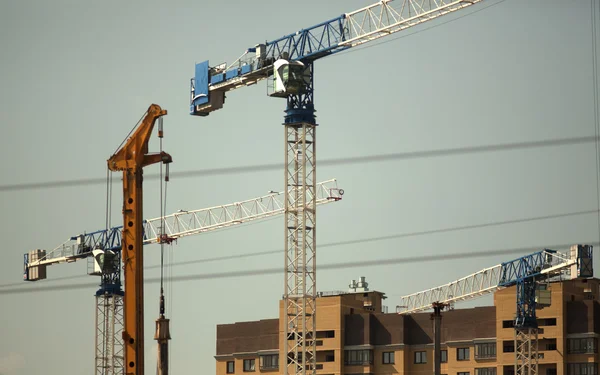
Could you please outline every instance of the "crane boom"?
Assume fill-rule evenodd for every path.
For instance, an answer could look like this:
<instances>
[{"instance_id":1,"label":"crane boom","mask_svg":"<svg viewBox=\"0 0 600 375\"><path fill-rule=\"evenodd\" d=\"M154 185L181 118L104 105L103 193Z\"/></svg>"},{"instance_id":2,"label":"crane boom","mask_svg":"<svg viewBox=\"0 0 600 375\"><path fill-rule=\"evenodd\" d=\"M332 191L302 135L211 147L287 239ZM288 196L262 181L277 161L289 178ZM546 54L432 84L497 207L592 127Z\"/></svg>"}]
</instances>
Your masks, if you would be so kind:
<instances>
[{"instance_id":1,"label":"crane boom","mask_svg":"<svg viewBox=\"0 0 600 375\"><path fill-rule=\"evenodd\" d=\"M453 303L478 297L516 284L524 278L531 278L542 275L550 277L569 273L569 278L588 277L593 276L592 261L592 247L577 245L572 247L570 251L562 253L554 250L547 249L487 268L444 285L401 297L399 314L409 314L429 310L434 302L447 303Z\"/></svg>"},{"instance_id":2,"label":"crane boom","mask_svg":"<svg viewBox=\"0 0 600 375\"><path fill-rule=\"evenodd\" d=\"M169 241L206 232L220 229L256 220L264 219L282 214L284 209L283 192L272 192L267 195L243 201L208 208L186 211L180 211L164 217L165 231ZM29 254L24 255L24 279L30 281L38 280L30 269L54 264L74 262L92 256L92 250L97 248L105 250L121 251L121 238L122 226L117 226L112 228L74 236L36 260L29 260ZM322 205L340 200L344 191L338 188L336 178L317 183L317 205ZM161 242L160 238L162 218L158 217L144 221L144 245Z\"/></svg>"},{"instance_id":3,"label":"crane boom","mask_svg":"<svg viewBox=\"0 0 600 375\"><path fill-rule=\"evenodd\" d=\"M194 115L205 116L215 110L222 108L226 92L254 84L273 75L276 60L283 58L290 61L301 61L305 63L311 63L318 59L367 43L475 4L483 0L382 0L365 7L271 41L257 44L243 52L234 62L228 65L224 63L210 68L208 61L196 64L195 77L191 79L190 113Z\"/></svg>"}]
</instances>

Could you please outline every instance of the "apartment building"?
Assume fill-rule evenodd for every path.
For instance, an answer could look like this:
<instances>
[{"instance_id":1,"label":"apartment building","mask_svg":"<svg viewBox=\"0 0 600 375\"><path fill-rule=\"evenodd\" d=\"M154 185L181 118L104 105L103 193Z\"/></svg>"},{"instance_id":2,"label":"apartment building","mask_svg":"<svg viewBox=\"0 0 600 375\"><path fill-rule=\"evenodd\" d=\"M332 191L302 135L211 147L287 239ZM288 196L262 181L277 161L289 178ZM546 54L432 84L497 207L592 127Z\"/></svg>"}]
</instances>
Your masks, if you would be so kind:
<instances>
[{"instance_id":1,"label":"apartment building","mask_svg":"<svg viewBox=\"0 0 600 375\"><path fill-rule=\"evenodd\" d=\"M370 375L405 374L416 375L433 373L433 323L430 312L405 315L383 312L385 293L369 290L365 280L361 279L361 285L344 292L321 293L317 299L317 375ZM551 294L551 305L537 310L539 328L539 374L544 375L598 375L598 340L600 336L600 279L595 279L554 282L546 285ZM516 289L512 287L495 292L493 306L449 310L442 313L442 374L457 375L514 375L515 354L513 322L516 310ZM283 343L283 301L280 301L279 319L274 319L218 325L216 343L216 375L251 375L280 373Z\"/></svg>"}]
</instances>

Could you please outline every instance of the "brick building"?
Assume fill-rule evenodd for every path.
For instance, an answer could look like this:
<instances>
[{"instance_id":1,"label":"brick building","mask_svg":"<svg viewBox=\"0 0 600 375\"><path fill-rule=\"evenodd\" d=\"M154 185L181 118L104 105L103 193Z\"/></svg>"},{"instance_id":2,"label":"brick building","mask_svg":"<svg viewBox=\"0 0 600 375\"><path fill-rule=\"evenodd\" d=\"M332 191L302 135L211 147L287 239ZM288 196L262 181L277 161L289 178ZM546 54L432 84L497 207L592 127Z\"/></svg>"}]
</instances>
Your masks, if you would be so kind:
<instances>
[{"instance_id":1,"label":"brick building","mask_svg":"<svg viewBox=\"0 0 600 375\"><path fill-rule=\"evenodd\" d=\"M365 289L360 291L323 293L317 299L317 375L400 374L433 374L433 322L429 313L402 315L394 313L382 313L385 294ZM539 327L539 375L598 375L598 340L600 336L600 279L551 282L548 287L551 292L551 305L537 311ZM516 309L515 287L510 287L494 293L494 306L489 306L445 311L442 315L442 374L489 375L513 374L515 358L513 321ZM267 319L258 321L218 325L216 347L217 375L253 373L279 374L280 347L283 348L283 319ZM279 317L282 317L283 305L281 300Z\"/></svg>"}]
</instances>

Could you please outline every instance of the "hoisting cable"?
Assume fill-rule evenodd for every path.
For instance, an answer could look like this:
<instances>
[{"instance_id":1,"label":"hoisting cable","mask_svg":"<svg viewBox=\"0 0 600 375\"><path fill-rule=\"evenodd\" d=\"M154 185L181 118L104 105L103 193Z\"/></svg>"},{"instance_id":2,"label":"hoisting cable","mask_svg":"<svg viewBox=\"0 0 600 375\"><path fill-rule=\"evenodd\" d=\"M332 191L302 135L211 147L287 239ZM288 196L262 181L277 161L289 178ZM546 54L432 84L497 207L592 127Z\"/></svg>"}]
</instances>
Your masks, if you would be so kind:
<instances>
[{"instance_id":1,"label":"hoisting cable","mask_svg":"<svg viewBox=\"0 0 600 375\"><path fill-rule=\"evenodd\" d=\"M158 343L157 368L156 366L157 375L168 375L169 367L169 360L168 341L170 338L169 319L165 319L164 277L164 247L165 243L170 244L171 240L166 233L166 222L165 217L167 197L167 183L169 180L169 165L167 162L164 183L164 195L163 192L163 163L161 163L160 170L160 216L161 220L160 229L160 243L161 247L160 264L160 294L159 317L156 321L156 326L155 339ZM163 146L162 142L163 134L163 125L162 116L158 120L158 133L160 145L160 153L163 154Z\"/></svg>"},{"instance_id":2,"label":"hoisting cable","mask_svg":"<svg viewBox=\"0 0 600 375\"><path fill-rule=\"evenodd\" d=\"M166 211L166 182L168 177L165 178L165 192L163 196L163 162L160 165L159 177L160 191L160 215L161 219L160 232L160 243L161 247L160 264L160 315L162 319L165 313L164 302L164 291L163 287L164 281L164 246L166 233L165 228L165 223L166 223L164 215ZM163 153L163 126L162 117L158 119L158 132L159 136L160 152Z\"/></svg>"},{"instance_id":3,"label":"hoisting cable","mask_svg":"<svg viewBox=\"0 0 600 375\"><path fill-rule=\"evenodd\" d=\"M592 46L592 59L593 81L593 100L594 110L595 142L595 149L596 151L595 156L597 188L597 206L599 211L597 219L598 221L598 235L600 240L600 152L598 138L600 131L598 100L598 78L597 55L597 27L596 20L597 16L596 11L597 6L595 6L597 0L591 0Z\"/></svg>"}]
</instances>

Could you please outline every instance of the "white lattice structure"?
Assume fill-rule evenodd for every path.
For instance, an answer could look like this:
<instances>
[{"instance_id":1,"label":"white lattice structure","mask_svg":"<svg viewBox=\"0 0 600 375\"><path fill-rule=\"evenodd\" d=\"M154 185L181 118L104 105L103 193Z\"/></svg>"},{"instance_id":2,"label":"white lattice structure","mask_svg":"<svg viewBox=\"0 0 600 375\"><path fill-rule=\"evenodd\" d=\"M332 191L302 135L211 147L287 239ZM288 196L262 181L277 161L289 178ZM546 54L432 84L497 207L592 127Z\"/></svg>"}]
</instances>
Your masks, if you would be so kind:
<instances>
[{"instance_id":1,"label":"white lattice structure","mask_svg":"<svg viewBox=\"0 0 600 375\"><path fill-rule=\"evenodd\" d=\"M267 195L243 201L202 209L177 212L164 217L165 233L169 239L177 239L206 232L225 228L253 221L265 219L283 214L285 205L283 192L272 192ZM77 237L72 237L55 248L44 255L24 264L27 269L59 263L72 262L92 256L91 251L81 252ZM312 193L317 206L339 201L344 190L338 188L336 178L317 183L314 191L307 192L308 196L313 200ZM145 237L144 244L160 243L160 238L162 217L146 220L144 227ZM115 236L120 236L120 226L112 229ZM114 243L120 243L119 239Z\"/></svg>"},{"instance_id":2,"label":"white lattice structure","mask_svg":"<svg viewBox=\"0 0 600 375\"><path fill-rule=\"evenodd\" d=\"M434 302L449 303L449 304L474 298L491 293L503 288L501 284L502 272L502 263L498 265L484 269L470 275L440 286L401 297L401 301L396 311L400 314L409 314L429 310ZM578 275L573 271L572 267L577 265L577 253L572 250L563 253L557 252L546 252L549 260L544 269L539 272L543 275L550 276L555 276L563 273L569 274L575 273L574 278Z\"/></svg>"},{"instance_id":3,"label":"white lattice structure","mask_svg":"<svg viewBox=\"0 0 600 375\"><path fill-rule=\"evenodd\" d=\"M357 46L389 35L419 24L472 5L482 0L401 0L384 0L361 9L345 14L344 25L346 40L338 44L342 46Z\"/></svg>"}]
</instances>

